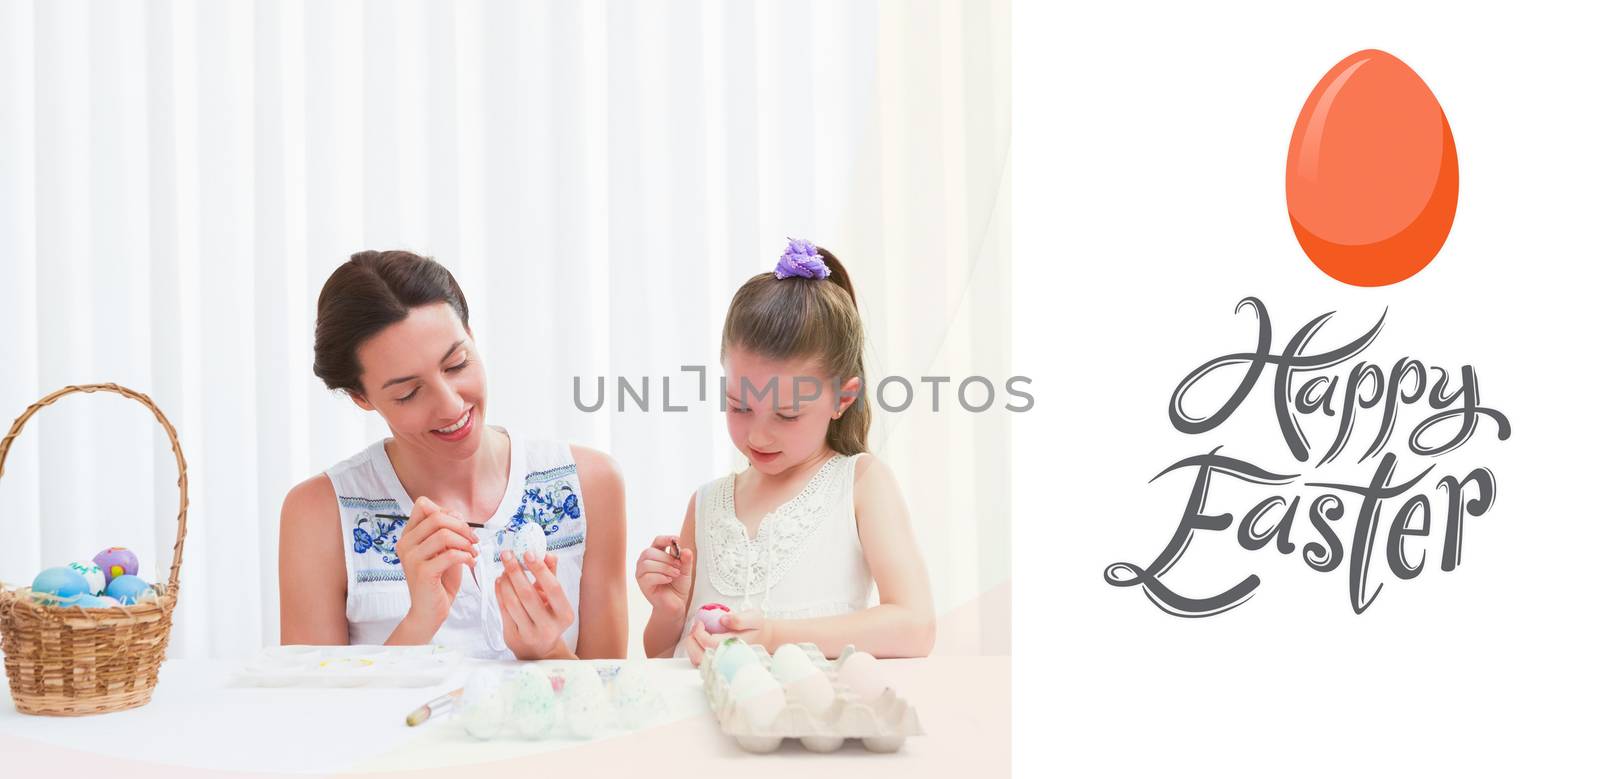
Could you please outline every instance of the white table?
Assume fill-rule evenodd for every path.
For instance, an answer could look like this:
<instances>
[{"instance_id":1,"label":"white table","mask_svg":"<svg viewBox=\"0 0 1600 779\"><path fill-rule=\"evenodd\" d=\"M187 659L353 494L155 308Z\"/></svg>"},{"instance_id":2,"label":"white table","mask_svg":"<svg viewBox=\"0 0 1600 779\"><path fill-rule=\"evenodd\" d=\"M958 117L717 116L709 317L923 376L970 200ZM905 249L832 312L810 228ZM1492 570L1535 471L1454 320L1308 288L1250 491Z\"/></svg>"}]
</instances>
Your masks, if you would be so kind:
<instances>
[{"instance_id":1,"label":"white table","mask_svg":"<svg viewBox=\"0 0 1600 779\"><path fill-rule=\"evenodd\" d=\"M9 690L0 686L0 778L73 775L115 778L403 773L409 776L531 776L694 776L701 779L721 773L757 771L760 776L986 776L1010 773L1010 663L1008 657L937 657L925 659L885 661L886 674L897 690L915 706L927 735L911 738L899 753L874 755L853 741L834 754L812 754L791 739L776 754L748 755L720 731L707 706L698 674L685 660L644 660L669 709L658 724L636 731L612 730L588 741L503 739L486 742L474 740L448 715L410 729L403 717L423 702L456 687L480 661L465 662L447 684L429 688L268 689L231 686L235 662L195 660L168 660L150 704L133 710L87 717L63 718L22 715L11 704Z\"/></svg>"}]
</instances>

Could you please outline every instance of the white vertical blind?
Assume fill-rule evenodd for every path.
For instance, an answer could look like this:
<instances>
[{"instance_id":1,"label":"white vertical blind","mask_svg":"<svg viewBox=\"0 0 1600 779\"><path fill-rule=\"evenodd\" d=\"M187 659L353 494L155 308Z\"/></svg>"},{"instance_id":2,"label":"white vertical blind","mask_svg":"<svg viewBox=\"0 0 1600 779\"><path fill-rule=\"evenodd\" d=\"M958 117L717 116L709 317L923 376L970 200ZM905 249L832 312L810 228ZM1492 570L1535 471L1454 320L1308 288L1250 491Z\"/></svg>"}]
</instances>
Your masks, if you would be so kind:
<instances>
[{"instance_id":1,"label":"white vertical blind","mask_svg":"<svg viewBox=\"0 0 1600 779\"><path fill-rule=\"evenodd\" d=\"M939 652L1009 652L1009 413L961 411L953 392L963 376L985 375L1002 391L1010 370L1009 145L1009 7L1006 3L718 2L267 2L0 1L0 413L13 414L63 384L114 381L149 393L176 424L190 461L191 511L173 655L239 656L277 640L277 519L285 490L387 433L381 419L326 391L309 371L316 294L332 268L361 248L405 248L438 258L463 282L491 378L490 421L600 448L618 458L628 485L630 559L655 534L675 531L693 487L736 466L712 392L704 404L683 365L709 365L715 382L718 329L730 295L748 276L771 268L787 236L808 237L840 254L855 279L871 342L869 374L952 375L935 414L923 383L910 412L875 415L873 446L893 467L910 503L943 618ZM0 580L25 583L39 569L119 544L141 551L153 578L163 578L175 530L175 470L163 436L137 404L104 396L74 396L39 414L13 448L0 489ZM616 376L651 381L652 412L616 412ZM572 378L606 379L609 410L584 414L573 405ZM691 401L689 413L662 413L662 379L671 375L673 403ZM636 635L648 614L634 592L629 613Z\"/></svg>"}]
</instances>

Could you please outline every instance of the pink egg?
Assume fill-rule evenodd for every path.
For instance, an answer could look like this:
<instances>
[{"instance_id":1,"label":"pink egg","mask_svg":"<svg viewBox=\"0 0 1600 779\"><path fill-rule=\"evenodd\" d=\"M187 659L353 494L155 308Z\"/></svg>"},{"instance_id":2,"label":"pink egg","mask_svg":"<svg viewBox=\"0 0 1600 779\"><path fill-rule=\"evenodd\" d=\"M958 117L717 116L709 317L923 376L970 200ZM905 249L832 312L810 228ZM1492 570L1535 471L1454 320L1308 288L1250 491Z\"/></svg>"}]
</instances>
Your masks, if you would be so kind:
<instances>
[{"instance_id":1,"label":"pink egg","mask_svg":"<svg viewBox=\"0 0 1600 779\"><path fill-rule=\"evenodd\" d=\"M840 667L838 676L841 682L854 691L867 703L877 700L887 688L879 661L871 654L858 651L847 657Z\"/></svg>"},{"instance_id":2,"label":"pink egg","mask_svg":"<svg viewBox=\"0 0 1600 779\"><path fill-rule=\"evenodd\" d=\"M750 725L758 731L768 729L781 713L786 704L784 689L774 677L760 663L751 663L741 668L732 681L730 691L736 706Z\"/></svg>"},{"instance_id":3,"label":"pink egg","mask_svg":"<svg viewBox=\"0 0 1600 779\"><path fill-rule=\"evenodd\" d=\"M724 617L731 612L727 606L715 603L709 603L704 605L696 612L695 617L704 627L708 633L717 634L730 631L723 623Z\"/></svg>"}]
</instances>

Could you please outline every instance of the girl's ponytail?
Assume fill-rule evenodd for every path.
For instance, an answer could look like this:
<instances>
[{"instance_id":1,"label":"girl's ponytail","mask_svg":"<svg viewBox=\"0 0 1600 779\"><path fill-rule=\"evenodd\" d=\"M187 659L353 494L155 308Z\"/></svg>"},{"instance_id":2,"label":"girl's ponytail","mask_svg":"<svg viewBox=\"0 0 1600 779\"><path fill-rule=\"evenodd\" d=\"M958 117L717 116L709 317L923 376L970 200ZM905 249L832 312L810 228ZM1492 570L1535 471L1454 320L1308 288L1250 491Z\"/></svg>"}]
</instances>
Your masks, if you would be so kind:
<instances>
[{"instance_id":1,"label":"girl's ponytail","mask_svg":"<svg viewBox=\"0 0 1600 779\"><path fill-rule=\"evenodd\" d=\"M851 303L859 309L852 283L843 265L835 255L821 247L817 247L817 252L822 258L829 272L826 278L844 289L849 296Z\"/></svg>"}]
</instances>

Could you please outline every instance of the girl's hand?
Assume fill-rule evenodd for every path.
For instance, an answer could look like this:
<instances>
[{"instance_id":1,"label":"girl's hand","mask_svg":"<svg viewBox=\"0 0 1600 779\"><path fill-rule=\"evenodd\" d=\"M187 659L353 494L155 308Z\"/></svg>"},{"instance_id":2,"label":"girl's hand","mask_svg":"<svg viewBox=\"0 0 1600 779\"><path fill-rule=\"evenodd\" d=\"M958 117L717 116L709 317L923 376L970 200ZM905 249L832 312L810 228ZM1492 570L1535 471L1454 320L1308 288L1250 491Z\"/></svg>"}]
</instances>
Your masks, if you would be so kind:
<instances>
[{"instance_id":1,"label":"girl's hand","mask_svg":"<svg viewBox=\"0 0 1600 779\"><path fill-rule=\"evenodd\" d=\"M661 610L668 614L678 614L680 623L690 595L691 574L694 569L694 550L680 547L681 558L675 558L666 550L678 540L676 536L666 535L655 538L651 546L641 553L636 564L636 580L642 592L654 609Z\"/></svg>"},{"instance_id":2,"label":"girl's hand","mask_svg":"<svg viewBox=\"0 0 1600 779\"><path fill-rule=\"evenodd\" d=\"M426 635L432 636L445 619L461 584L462 566L472 564L477 557L476 538L464 520L441 508L426 497L418 497L407 525L401 533L396 548L410 597L410 609L405 619Z\"/></svg>"},{"instance_id":3,"label":"girl's hand","mask_svg":"<svg viewBox=\"0 0 1600 779\"><path fill-rule=\"evenodd\" d=\"M725 636L721 635L713 635L707 632L703 624L696 620L690 632L683 640L682 644L691 663L695 667L699 666L707 650L719 644Z\"/></svg>"},{"instance_id":4,"label":"girl's hand","mask_svg":"<svg viewBox=\"0 0 1600 779\"><path fill-rule=\"evenodd\" d=\"M510 551L501 551L501 560L506 569L495 581L496 593L504 628L504 640L520 660L531 660L569 656L571 652L562 639L563 632L574 623L575 617L569 601L556 577L557 558L552 553L540 560L527 553L521 566Z\"/></svg>"},{"instance_id":5,"label":"girl's hand","mask_svg":"<svg viewBox=\"0 0 1600 779\"><path fill-rule=\"evenodd\" d=\"M759 644L771 651L777 649L773 644L772 623L766 620L761 610L750 610L724 615L722 624L728 630L716 638L739 637L748 644Z\"/></svg>"},{"instance_id":6,"label":"girl's hand","mask_svg":"<svg viewBox=\"0 0 1600 779\"><path fill-rule=\"evenodd\" d=\"M718 634L710 634L701 622L696 619L690 632L683 641L685 652L693 666L698 667L707 651L729 638L737 637L749 644L759 644L771 650L772 635L770 622L766 621L762 612L758 610L727 614L723 619L723 624L730 632Z\"/></svg>"}]
</instances>

